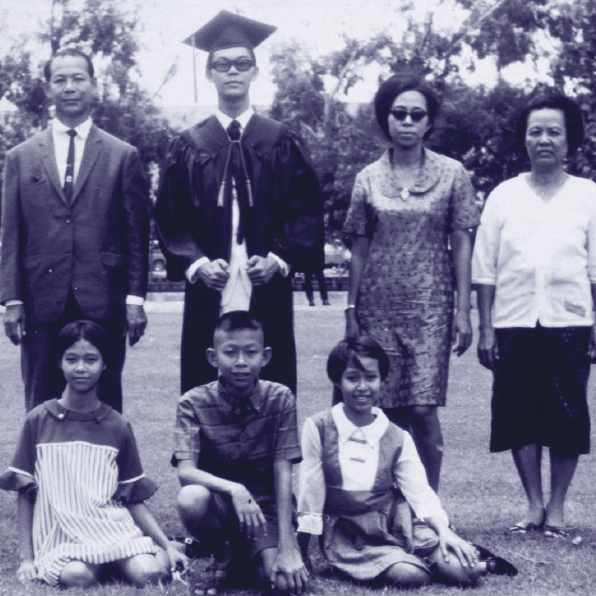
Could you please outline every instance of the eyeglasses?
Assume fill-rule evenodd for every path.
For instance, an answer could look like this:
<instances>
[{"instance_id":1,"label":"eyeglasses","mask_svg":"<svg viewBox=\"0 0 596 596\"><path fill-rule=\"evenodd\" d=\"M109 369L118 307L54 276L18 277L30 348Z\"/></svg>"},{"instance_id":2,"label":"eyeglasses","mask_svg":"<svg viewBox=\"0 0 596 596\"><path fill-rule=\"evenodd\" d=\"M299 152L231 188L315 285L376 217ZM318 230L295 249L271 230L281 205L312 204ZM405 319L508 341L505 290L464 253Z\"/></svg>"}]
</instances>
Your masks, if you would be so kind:
<instances>
[{"instance_id":1,"label":"eyeglasses","mask_svg":"<svg viewBox=\"0 0 596 596\"><path fill-rule=\"evenodd\" d=\"M416 123L421 121L428 115L427 112L421 109L414 109L410 111L403 108L392 109L389 113L397 120L401 122L406 120L407 116L409 115L412 122Z\"/></svg>"},{"instance_id":2,"label":"eyeglasses","mask_svg":"<svg viewBox=\"0 0 596 596\"><path fill-rule=\"evenodd\" d=\"M247 58L241 58L233 60L230 60L226 58L221 58L211 63L211 68L221 73L228 72L233 65L237 71L241 72L245 72L249 70L254 66L254 62Z\"/></svg>"}]
</instances>

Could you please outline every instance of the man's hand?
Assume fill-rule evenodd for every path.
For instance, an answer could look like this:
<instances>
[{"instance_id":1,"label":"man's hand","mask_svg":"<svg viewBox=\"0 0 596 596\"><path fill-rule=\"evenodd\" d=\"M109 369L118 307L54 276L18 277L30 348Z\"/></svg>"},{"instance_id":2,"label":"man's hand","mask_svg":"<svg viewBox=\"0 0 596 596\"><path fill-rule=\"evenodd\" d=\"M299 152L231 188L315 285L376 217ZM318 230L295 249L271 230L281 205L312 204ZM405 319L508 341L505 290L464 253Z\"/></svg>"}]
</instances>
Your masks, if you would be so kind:
<instances>
[{"instance_id":1,"label":"man's hand","mask_svg":"<svg viewBox=\"0 0 596 596\"><path fill-rule=\"evenodd\" d=\"M37 579L37 572L34 564L32 560L25 560L21 562L21 563L17 571L17 579L21 582L33 581Z\"/></svg>"},{"instance_id":2,"label":"man's hand","mask_svg":"<svg viewBox=\"0 0 596 596\"><path fill-rule=\"evenodd\" d=\"M266 284L270 282L274 274L279 271L280 267L278 261L272 257L262 257L254 254L247 262L247 274L253 286L258 286Z\"/></svg>"},{"instance_id":3,"label":"man's hand","mask_svg":"<svg viewBox=\"0 0 596 596\"><path fill-rule=\"evenodd\" d=\"M145 332L147 322L147 318L143 306L127 304L126 307L126 323L129 340L129 345L132 346L138 342Z\"/></svg>"},{"instance_id":4,"label":"man's hand","mask_svg":"<svg viewBox=\"0 0 596 596\"><path fill-rule=\"evenodd\" d=\"M498 351L494 329L490 327L488 328L480 328L479 338L477 350L478 358L481 365L490 370L493 370L498 359Z\"/></svg>"},{"instance_id":5,"label":"man's hand","mask_svg":"<svg viewBox=\"0 0 596 596\"><path fill-rule=\"evenodd\" d=\"M25 312L23 304L15 304L6 307L4 319L5 332L7 336L14 345L20 345L22 338L26 333L25 328Z\"/></svg>"},{"instance_id":6,"label":"man's hand","mask_svg":"<svg viewBox=\"0 0 596 596\"><path fill-rule=\"evenodd\" d=\"M246 533L249 538L255 535L260 528L266 529L266 521L261 509L247 489L243 485L239 484L232 489L231 494L233 504L238 517L241 530Z\"/></svg>"},{"instance_id":7,"label":"man's hand","mask_svg":"<svg viewBox=\"0 0 596 596\"><path fill-rule=\"evenodd\" d=\"M454 351L458 357L464 354L472 343L472 329L469 310L458 310L455 315L454 321L453 334Z\"/></svg>"},{"instance_id":8,"label":"man's hand","mask_svg":"<svg viewBox=\"0 0 596 596\"><path fill-rule=\"evenodd\" d=\"M224 288L230 276L228 263L222 259L218 259L204 263L198 270L198 275L199 277L207 287L215 291L221 292Z\"/></svg>"},{"instance_id":9,"label":"man's hand","mask_svg":"<svg viewBox=\"0 0 596 596\"><path fill-rule=\"evenodd\" d=\"M297 548L290 548L285 550L279 549L269 577L272 589L278 589L278 590L295 594L300 594L304 592L308 585L310 577L302 558Z\"/></svg>"}]
</instances>

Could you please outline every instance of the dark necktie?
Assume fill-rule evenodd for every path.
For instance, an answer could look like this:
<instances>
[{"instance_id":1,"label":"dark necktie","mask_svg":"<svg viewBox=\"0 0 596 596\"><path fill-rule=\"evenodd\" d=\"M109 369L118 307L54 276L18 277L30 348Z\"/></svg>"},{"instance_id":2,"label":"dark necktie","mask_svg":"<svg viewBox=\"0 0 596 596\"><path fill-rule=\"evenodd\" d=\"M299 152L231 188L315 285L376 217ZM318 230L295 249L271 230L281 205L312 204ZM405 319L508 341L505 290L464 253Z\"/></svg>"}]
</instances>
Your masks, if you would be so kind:
<instances>
[{"instance_id":1,"label":"dark necktie","mask_svg":"<svg viewBox=\"0 0 596 596\"><path fill-rule=\"evenodd\" d=\"M78 133L73 129L66 131L70 138L68 151L64 185L64 191L67 202L70 203L72 199L74 184L74 172L75 150L74 138Z\"/></svg>"},{"instance_id":2,"label":"dark necktie","mask_svg":"<svg viewBox=\"0 0 596 596\"><path fill-rule=\"evenodd\" d=\"M236 243L241 244L244 239L244 228L246 193L245 183L240 152L242 150L239 142L241 137L240 124L237 120L232 120L227 129L227 133L229 138L233 144L231 151L229 168L231 176L234 180L234 185L240 213L239 222L236 237Z\"/></svg>"}]
</instances>

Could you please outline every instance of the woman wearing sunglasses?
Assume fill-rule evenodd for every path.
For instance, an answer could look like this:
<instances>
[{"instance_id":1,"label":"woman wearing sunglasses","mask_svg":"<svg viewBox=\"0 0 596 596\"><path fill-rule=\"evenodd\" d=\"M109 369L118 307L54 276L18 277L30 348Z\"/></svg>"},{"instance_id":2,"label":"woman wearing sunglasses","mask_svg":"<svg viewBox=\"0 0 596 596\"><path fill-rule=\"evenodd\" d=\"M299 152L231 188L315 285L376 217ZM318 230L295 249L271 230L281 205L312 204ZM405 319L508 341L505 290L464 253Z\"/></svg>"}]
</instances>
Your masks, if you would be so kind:
<instances>
[{"instance_id":1,"label":"woman wearing sunglasses","mask_svg":"<svg viewBox=\"0 0 596 596\"><path fill-rule=\"evenodd\" d=\"M391 361L390 373L381 393L380 404L390 419L411 432L432 488L438 490L443 448L443 442L437 407L445 405L451 341L457 354L462 355L471 344L470 297L471 228L477 227L479 221L474 192L467 174L461 163L426 149L423 142L431 133L439 105L434 93L421 77L406 74L393 76L380 86L374 100L376 119L390 146L380 159L362 170L357 176L344 229L352 238L352 255L346 317L346 335L350 338L361 333L372 336L383 346ZM458 301L454 309L455 290Z\"/></svg>"}]
</instances>

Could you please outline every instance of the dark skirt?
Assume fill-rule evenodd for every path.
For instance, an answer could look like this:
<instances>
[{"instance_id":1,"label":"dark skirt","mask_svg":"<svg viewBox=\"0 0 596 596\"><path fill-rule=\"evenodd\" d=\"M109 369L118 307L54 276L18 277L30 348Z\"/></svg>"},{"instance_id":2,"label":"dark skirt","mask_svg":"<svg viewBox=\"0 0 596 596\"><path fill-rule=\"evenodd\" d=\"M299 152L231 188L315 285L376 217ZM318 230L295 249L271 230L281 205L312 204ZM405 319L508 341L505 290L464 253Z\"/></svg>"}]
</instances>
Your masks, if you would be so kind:
<instances>
[{"instance_id":1,"label":"dark skirt","mask_svg":"<svg viewBox=\"0 0 596 596\"><path fill-rule=\"evenodd\" d=\"M586 395L591 362L588 353L591 327L546 328L538 325L534 328L510 328L496 329L496 335L499 358L494 370L492 405L492 421L490 449L493 453L532 444L554 448L561 454L576 455L590 452L590 421Z\"/></svg>"}]
</instances>

